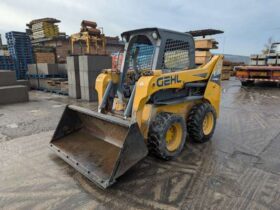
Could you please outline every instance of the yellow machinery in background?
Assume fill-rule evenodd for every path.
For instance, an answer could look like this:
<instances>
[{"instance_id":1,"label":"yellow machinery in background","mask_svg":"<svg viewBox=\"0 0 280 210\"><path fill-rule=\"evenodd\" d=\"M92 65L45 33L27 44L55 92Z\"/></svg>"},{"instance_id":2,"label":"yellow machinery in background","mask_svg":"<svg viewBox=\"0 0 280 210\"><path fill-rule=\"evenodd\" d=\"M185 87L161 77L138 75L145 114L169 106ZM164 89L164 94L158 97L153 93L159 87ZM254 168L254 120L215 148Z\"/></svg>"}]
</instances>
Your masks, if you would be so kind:
<instances>
[{"instance_id":1,"label":"yellow machinery in background","mask_svg":"<svg viewBox=\"0 0 280 210\"><path fill-rule=\"evenodd\" d=\"M195 50L193 37L188 33L183 33L157 28L148 28L125 32L121 35L126 42L123 62L120 71L104 70L96 79L96 89L98 93L98 112L72 105L67 106L50 143L50 147L63 159L102 188L106 188L115 182L117 178L123 174L140 160L144 158L149 152L157 157L167 160L175 158L180 154L184 147L186 139L202 143L208 141L213 135L219 111L221 92L220 82L223 56L215 55L207 64L197 67L195 65Z\"/></svg>"},{"instance_id":2,"label":"yellow machinery in background","mask_svg":"<svg viewBox=\"0 0 280 210\"><path fill-rule=\"evenodd\" d=\"M81 52L83 54L105 54L106 52L106 40L105 36L97 26L96 22L89 21L83 20L81 23L81 28L80 33L73 34L70 39L71 43L72 54L74 54L75 50L75 43L79 42L80 46L84 43L85 43L86 47L85 53Z\"/></svg>"}]
</instances>

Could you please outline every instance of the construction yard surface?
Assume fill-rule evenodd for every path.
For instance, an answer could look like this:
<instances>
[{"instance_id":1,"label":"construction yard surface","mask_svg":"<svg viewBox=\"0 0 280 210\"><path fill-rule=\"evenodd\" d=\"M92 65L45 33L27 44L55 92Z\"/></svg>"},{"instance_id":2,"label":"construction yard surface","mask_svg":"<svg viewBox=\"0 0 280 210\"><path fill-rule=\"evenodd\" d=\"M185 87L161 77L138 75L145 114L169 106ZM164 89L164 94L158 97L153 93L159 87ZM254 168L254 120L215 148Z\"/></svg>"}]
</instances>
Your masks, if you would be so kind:
<instances>
[{"instance_id":1,"label":"construction yard surface","mask_svg":"<svg viewBox=\"0 0 280 210\"><path fill-rule=\"evenodd\" d=\"M196 144L187 142L184 152L174 161L162 161L151 156L146 157L123 176L119 178L117 183L107 190L102 190L58 157L48 148L48 144L64 108L66 103L79 104L95 110L96 104L82 103L64 97L36 91L30 91L30 102L4 106L0 106L0 209L164 209L280 209L280 107L280 90L275 86L265 86L241 87L240 81L233 79L223 82L223 92L220 117L218 121L214 136L211 141L204 144Z\"/></svg>"}]
</instances>

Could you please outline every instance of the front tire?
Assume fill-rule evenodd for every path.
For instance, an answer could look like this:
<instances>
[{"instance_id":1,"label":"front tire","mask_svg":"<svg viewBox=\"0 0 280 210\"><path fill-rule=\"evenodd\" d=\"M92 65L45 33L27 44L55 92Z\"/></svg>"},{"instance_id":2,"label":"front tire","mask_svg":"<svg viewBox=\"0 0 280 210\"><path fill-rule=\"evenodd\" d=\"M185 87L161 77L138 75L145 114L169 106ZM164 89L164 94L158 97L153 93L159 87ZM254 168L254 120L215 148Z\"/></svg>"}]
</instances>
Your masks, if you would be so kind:
<instances>
[{"instance_id":1,"label":"front tire","mask_svg":"<svg viewBox=\"0 0 280 210\"><path fill-rule=\"evenodd\" d=\"M213 107L208 103L204 103L196 105L191 109L191 110L188 117L187 124L187 128L190 139L195 142L202 143L209 141L213 135L215 129L216 123L216 113Z\"/></svg>"},{"instance_id":2,"label":"front tire","mask_svg":"<svg viewBox=\"0 0 280 210\"><path fill-rule=\"evenodd\" d=\"M158 114L152 122L149 130L148 137L148 147L150 152L156 156L161 158L165 160L169 160L175 158L180 154L184 147L186 139L187 132L185 119L182 117L174 114L168 113L163 112Z\"/></svg>"}]
</instances>

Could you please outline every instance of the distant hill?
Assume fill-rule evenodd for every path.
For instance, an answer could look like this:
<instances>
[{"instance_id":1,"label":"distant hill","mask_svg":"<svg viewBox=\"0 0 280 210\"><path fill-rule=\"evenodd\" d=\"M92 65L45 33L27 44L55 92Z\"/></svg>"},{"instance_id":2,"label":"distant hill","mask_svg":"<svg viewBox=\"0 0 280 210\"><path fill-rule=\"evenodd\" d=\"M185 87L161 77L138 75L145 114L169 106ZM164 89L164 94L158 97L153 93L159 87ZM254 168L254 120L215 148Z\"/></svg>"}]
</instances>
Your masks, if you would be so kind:
<instances>
[{"instance_id":1,"label":"distant hill","mask_svg":"<svg viewBox=\"0 0 280 210\"><path fill-rule=\"evenodd\" d=\"M242 62L248 65L249 65L250 61L250 57L248 56L233 55L229 54L224 54L224 60L230 61L233 62Z\"/></svg>"}]
</instances>

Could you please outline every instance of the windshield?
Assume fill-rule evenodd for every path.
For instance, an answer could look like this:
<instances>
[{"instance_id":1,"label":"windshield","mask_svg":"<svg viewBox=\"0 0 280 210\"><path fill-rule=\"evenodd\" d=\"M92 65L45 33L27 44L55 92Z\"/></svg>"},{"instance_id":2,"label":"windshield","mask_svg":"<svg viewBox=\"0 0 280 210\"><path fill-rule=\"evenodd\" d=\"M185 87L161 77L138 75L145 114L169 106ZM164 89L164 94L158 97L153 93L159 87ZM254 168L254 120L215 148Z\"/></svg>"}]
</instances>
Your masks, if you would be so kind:
<instances>
[{"instance_id":1,"label":"windshield","mask_svg":"<svg viewBox=\"0 0 280 210\"><path fill-rule=\"evenodd\" d=\"M132 40L132 43L127 51L126 62L128 70L133 70L137 71L146 70L152 70L153 58L155 48L154 46L146 36L141 35L134 38L136 40Z\"/></svg>"}]
</instances>

